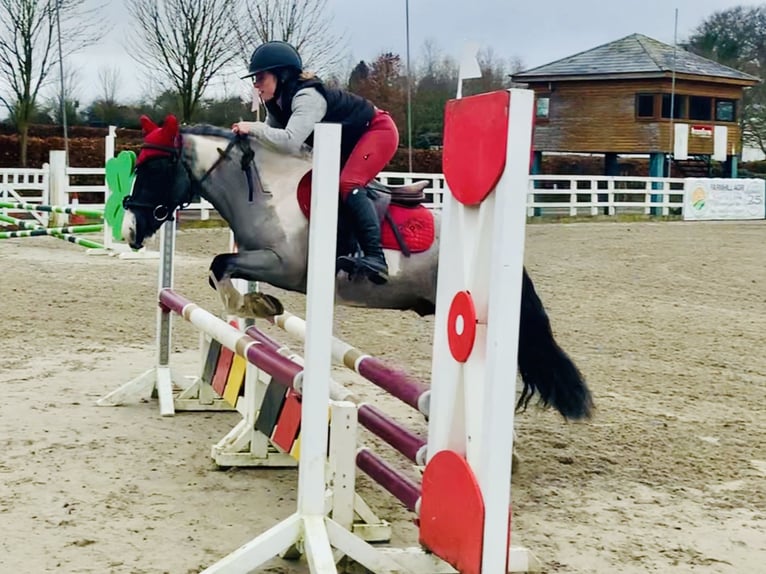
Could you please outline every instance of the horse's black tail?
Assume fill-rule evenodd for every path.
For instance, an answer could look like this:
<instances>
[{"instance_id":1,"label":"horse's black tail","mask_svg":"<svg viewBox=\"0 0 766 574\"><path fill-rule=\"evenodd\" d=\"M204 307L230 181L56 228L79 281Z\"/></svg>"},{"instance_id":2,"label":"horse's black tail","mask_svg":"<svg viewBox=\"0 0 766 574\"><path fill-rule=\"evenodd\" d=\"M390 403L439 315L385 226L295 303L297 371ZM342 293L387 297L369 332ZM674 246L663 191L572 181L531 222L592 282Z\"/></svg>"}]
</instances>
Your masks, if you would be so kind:
<instances>
[{"instance_id":1,"label":"horse's black tail","mask_svg":"<svg viewBox=\"0 0 766 574\"><path fill-rule=\"evenodd\" d=\"M523 276L518 357L519 370L524 386L516 407L525 409L536 391L539 395L540 405L554 407L567 419L573 420L590 418L594 406L591 394L582 375L574 363L555 341L548 316L530 278L524 268Z\"/></svg>"}]
</instances>

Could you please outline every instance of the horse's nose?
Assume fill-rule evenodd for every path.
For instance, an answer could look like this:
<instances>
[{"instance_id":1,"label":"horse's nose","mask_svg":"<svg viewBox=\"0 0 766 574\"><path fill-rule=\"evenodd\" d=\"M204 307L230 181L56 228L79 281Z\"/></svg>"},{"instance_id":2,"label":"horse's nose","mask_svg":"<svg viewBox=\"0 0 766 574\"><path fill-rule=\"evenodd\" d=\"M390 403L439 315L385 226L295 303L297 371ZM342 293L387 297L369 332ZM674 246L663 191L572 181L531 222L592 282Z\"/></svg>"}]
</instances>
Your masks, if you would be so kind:
<instances>
[{"instance_id":1,"label":"horse's nose","mask_svg":"<svg viewBox=\"0 0 766 574\"><path fill-rule=\"evenodd\" d=\"M142 247L141 243L136 241L136 234L132 230L129 236L126 240L131 248L137 250L141 248Z\"/></svg>"},{"instance_id":2,"label":"horse's nose","mask_svg":"<svg viewBox=\"0 0 766 574\"><path fill-rule=\"evenodd\" d=\"M131 212L125 211L121 229L121 235L124 241L128 242L131 248L138 249L142 246L140 245L136 246L136 225L135 218Z\"/></svg>"}]
</instances>

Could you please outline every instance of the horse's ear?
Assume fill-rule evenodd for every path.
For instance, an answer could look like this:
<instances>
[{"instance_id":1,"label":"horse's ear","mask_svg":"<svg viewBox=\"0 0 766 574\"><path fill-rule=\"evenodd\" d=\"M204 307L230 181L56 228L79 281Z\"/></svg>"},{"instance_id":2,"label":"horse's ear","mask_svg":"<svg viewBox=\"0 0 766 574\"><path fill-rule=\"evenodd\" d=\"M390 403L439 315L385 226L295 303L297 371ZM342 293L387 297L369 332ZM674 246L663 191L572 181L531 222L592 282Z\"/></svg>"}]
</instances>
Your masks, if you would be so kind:
<instances>
[{"instance_id":1,"label":"horse's ear","mask_svg":"<svg viewBox=\"0 0 766 574\"><path fill-rule=\"evenodd\" d=\"M178 121L175 115L169 113L166 117L162 128L168 136L174 137L179 133Z\"/></svg>"},{"instance_id":2,"label":"horse's ear","mask_svg":"<svg viewBox=\"0 0 766 574\"><path fill-rule=\"evenodd\" d=\"M144 137L158 128L158 126L146 115L141 115L139 119L141 126Z\"/></svg>"}]
</instances>

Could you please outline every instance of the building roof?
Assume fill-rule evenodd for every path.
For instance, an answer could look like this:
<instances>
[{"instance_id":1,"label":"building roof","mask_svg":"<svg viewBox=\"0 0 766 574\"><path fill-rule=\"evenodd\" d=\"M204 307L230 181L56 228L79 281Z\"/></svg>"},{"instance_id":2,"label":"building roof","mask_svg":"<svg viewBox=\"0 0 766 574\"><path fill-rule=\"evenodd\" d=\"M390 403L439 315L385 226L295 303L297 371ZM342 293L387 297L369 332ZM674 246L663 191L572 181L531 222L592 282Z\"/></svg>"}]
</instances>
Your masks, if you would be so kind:
<instances>
[{"instance_id":1,"label":"building roof","mask_svg":"<svg viewBox=\"0 0 766 574\"><path fill-rule=\"evenodd\" d=\"M680 47L676 48L641 34L633 34L625 37L535 68L514 74L512 78L514 82L525 82L582 79L598 79L598 77L653 77L664 76L672 72L675 64L675 74L693 75L732 80L746 84L759 83L759 78L718 63L687 51Z\"/></svg>"}]
</instances>

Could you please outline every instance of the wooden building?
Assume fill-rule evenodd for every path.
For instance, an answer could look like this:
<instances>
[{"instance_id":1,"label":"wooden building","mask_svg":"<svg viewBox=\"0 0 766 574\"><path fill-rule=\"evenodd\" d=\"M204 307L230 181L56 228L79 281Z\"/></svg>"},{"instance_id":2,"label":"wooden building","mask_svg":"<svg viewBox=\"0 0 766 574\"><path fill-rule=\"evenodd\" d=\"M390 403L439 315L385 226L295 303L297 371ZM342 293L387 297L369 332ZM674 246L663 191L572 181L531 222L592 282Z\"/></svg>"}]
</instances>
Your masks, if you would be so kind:
<instances>
[{"instance_id":1,"label":"wooden building","mask_svg":"<svg viewBox=\"0 0 766 574\"><path fill-rule=\"evenodd\" d=\"M719 157L725 148L725 174L736 176L737 156L741 154L741 131L739 123L744 89L760 82L758 78L640 34L635 34L512 76L512 81L534 90L536 97L536 121L533 147L535 156L533 172L538 172L544 152L568 152L605 154L604 174L617 175L619 154L650 154L650 176L668 176L669 157L683 173L691 171L692 163L709 165L716 149ZM676 130L683 131L689 158L683 161L672 158L676 147Z\"/></svg>"}]
</instances>

